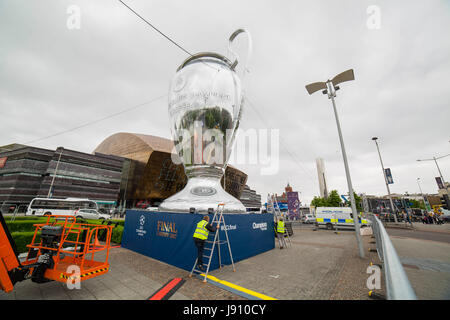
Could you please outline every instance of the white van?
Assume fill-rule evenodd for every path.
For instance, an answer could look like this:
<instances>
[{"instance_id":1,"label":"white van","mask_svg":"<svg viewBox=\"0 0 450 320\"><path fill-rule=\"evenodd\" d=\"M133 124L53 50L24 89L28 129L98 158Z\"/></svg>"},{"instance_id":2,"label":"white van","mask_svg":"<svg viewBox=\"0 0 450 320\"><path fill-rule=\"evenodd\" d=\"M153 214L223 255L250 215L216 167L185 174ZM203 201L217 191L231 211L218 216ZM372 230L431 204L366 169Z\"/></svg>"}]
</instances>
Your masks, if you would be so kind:
<instances>
[{"instance_id":1,"label":"white van","mask_svg":"<svg viewBox=\"0 0 450 320\"><path fill-rule=\"evenodd\" d=\"M354 229L354 224L352 210L350 207L317 207L315 212L316 220L316 225L320 227L320 226L324 226L330 230L334 229L337 224L337 227L353 227ZM361 227L366 227L371 225L371 221L366 219L359 214L359 220L361 224Z\"/></svg>"}]
</instances>

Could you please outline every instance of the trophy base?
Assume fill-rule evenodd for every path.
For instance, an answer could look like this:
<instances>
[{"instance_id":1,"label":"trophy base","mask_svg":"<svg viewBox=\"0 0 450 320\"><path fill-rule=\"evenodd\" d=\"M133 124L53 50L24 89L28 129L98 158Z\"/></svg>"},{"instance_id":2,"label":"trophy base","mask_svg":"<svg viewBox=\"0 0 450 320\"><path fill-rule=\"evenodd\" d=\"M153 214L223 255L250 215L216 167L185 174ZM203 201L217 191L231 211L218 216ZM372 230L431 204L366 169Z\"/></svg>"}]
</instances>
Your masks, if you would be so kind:
<instances>
[{"instance_id":1,"label":"trophy base","mask_svg":"<svg viewBox=\"0 0 450 320\"><path fill-rule=\"evenodd\" d=\"M179 212L181 213L190 212L191 208L195 208L195 213L206 214L208 213L208 209L213 208L214 212L216 210L219 203L224 203L224 213L230 214L234 213L241 214L246 213L246 209L242 203L223 189L220 183L220 179L209 177L193 177L189 179L187 184L184 189L163 201L159 206L159 211L170 212Z\"/></svg>"}]
</instances>

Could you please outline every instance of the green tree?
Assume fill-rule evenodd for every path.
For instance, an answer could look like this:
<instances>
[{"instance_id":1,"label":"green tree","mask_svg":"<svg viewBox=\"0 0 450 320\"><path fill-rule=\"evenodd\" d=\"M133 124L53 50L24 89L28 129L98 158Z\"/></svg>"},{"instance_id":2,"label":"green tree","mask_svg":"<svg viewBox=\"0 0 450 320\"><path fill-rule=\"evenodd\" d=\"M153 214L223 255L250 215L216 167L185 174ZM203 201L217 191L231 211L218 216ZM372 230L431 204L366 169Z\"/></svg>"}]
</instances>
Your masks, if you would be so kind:
<instances>
[{"instance_id":1,"label":"green tree","mask_svg":"<svg viewBox=\"0 0 450 320\"><path fill-rule=\"evenodd\" d=\"M420 201L413 199L408 200L413 203L412 204L411 208L418 208L426 210L424 209L426 209L423 201Z\"/></svg>"},{"instance_id":2,"label":"green tree","mask_svg":"<svg viewBox=\"0 0 450 320\"><path fill-rule=\"evenodd\" d=\"M329 195L328 198L317 197L317 196L313 198L312 202L311 200L311 205L317 207L338 207L341 205L342 201L337 191L338 190L332 190Z\"/></svg>"},{"instance_id":3,"label":"green tree","mask_svg":"<svg viewBox=\"0 0 450 320\"><path fill-rule=\"evenodd\" d=\"M327 207L338 207L341 205L342 201L342 200L337 190L332 190L326 200L327 204Z\"/></svg>"},{"instance_id":4,"label":"green tree","mask_svg":"<svg viewBox=\"0 0 450 320\"><path fill-rule=\"evenodd\" d=\"M361 212L363 211L362 206L362 198L359 196L354 192L354 196L357 212Z\"/></svg>"},{"instance_id":5,"label":"green tree","mask_svg":"<svg viewBox=\"0 0 450 320\"><path fill-rule=\"evenodd\" d=\"M320 197L314 197L312 201L311 202L311 206L318 207L323 207L327 206L326 203L325 199Z\"/></svg>"}]
</instances>

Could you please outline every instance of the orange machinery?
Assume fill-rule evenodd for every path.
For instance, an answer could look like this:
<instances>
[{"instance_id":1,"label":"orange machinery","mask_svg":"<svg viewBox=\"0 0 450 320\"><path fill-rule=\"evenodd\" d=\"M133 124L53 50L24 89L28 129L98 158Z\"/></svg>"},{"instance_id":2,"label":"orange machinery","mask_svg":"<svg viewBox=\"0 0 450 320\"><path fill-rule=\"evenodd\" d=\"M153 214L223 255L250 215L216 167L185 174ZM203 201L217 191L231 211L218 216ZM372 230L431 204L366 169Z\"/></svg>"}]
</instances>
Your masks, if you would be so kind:
<instances>
[{"instance_id":1,"label":"orange machinery","mask_svg":"<svg viewBox=\"0 0 450 320\"><path fill-rule=\"evenodd\" d=\"M35 230L32 242L28 246L28 255L23 261L19 260L15 244L0 212L0 289L8 292L12 291L15 283L31 278L33 282L42 283L54 280L55 281L66 282L83 281L107 273L109 269L108 259L113 225L99 225L83 223L77 223L75 216L47 216L47 223L35 224ZM106 254L99 259L99 253L106 250ZM105 240L102 244L98 241L100 236Z\"/></svg>"}]
</instances>

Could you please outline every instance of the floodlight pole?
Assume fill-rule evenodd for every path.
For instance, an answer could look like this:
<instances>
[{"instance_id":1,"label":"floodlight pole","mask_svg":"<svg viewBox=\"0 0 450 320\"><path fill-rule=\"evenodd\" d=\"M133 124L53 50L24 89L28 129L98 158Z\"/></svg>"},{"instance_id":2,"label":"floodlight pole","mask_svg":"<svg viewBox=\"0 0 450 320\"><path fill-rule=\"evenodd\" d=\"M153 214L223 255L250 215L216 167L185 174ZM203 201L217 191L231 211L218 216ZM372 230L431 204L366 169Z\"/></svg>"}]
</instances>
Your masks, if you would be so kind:
<instances>
[{"instance_id":1,"label":"floodlight pole","mask_svg":"<svg viewBox=\"0 0 450 320\"><path fill-rule=\"evenodd\" d=\"M328 98L331 99L333 106L339 136L342 152L343 159L345 168L347 181L351 202L351 206L353 215L353 219L355 228L355 233L360 257L364 259L364 250L361 238L360 231L360 224L358 220L359 215L356 209L356 207L353 189L350 174L344 143L341 130L340 124L335 102L334 97L336 97L336 92L333 84L330 79L326 83L328 88L327 92L328 94Z\"/></svg>"},{"instance_id":2,"label":"floodlight pole","mask_svg":"<svg viewBox=\"0 0 450 320\"><path fill-rule=\"evenodd\" d=\"M446 190L447 194L449 193L448 191L448 187L447 187L444 179L437 161L437 159L440 159L445 157L450 156L450 154L447 155L439 157L438 158L434 157L431 159L420 159L416 161L429 161L434 160L435 163L437 168L443 185L445 190Z\"/></svg>"},{"instance_id":3,"label":"floodlight pole","mask_svg":"<svg viewBox=\"0 0 450 320\"><path fill-rule=\"evenodd\" d=\"M392 198L390 191L389 184L386 175L386 173L381 156L381 155L377 141L377 139L379 138L375 137L371 139L374 140L376 145L379 156L385 182L388 193L388 195L390 202L395 223L398 223L397 216L397 214L393 203Z\"/></svg>"}]
</instances>

